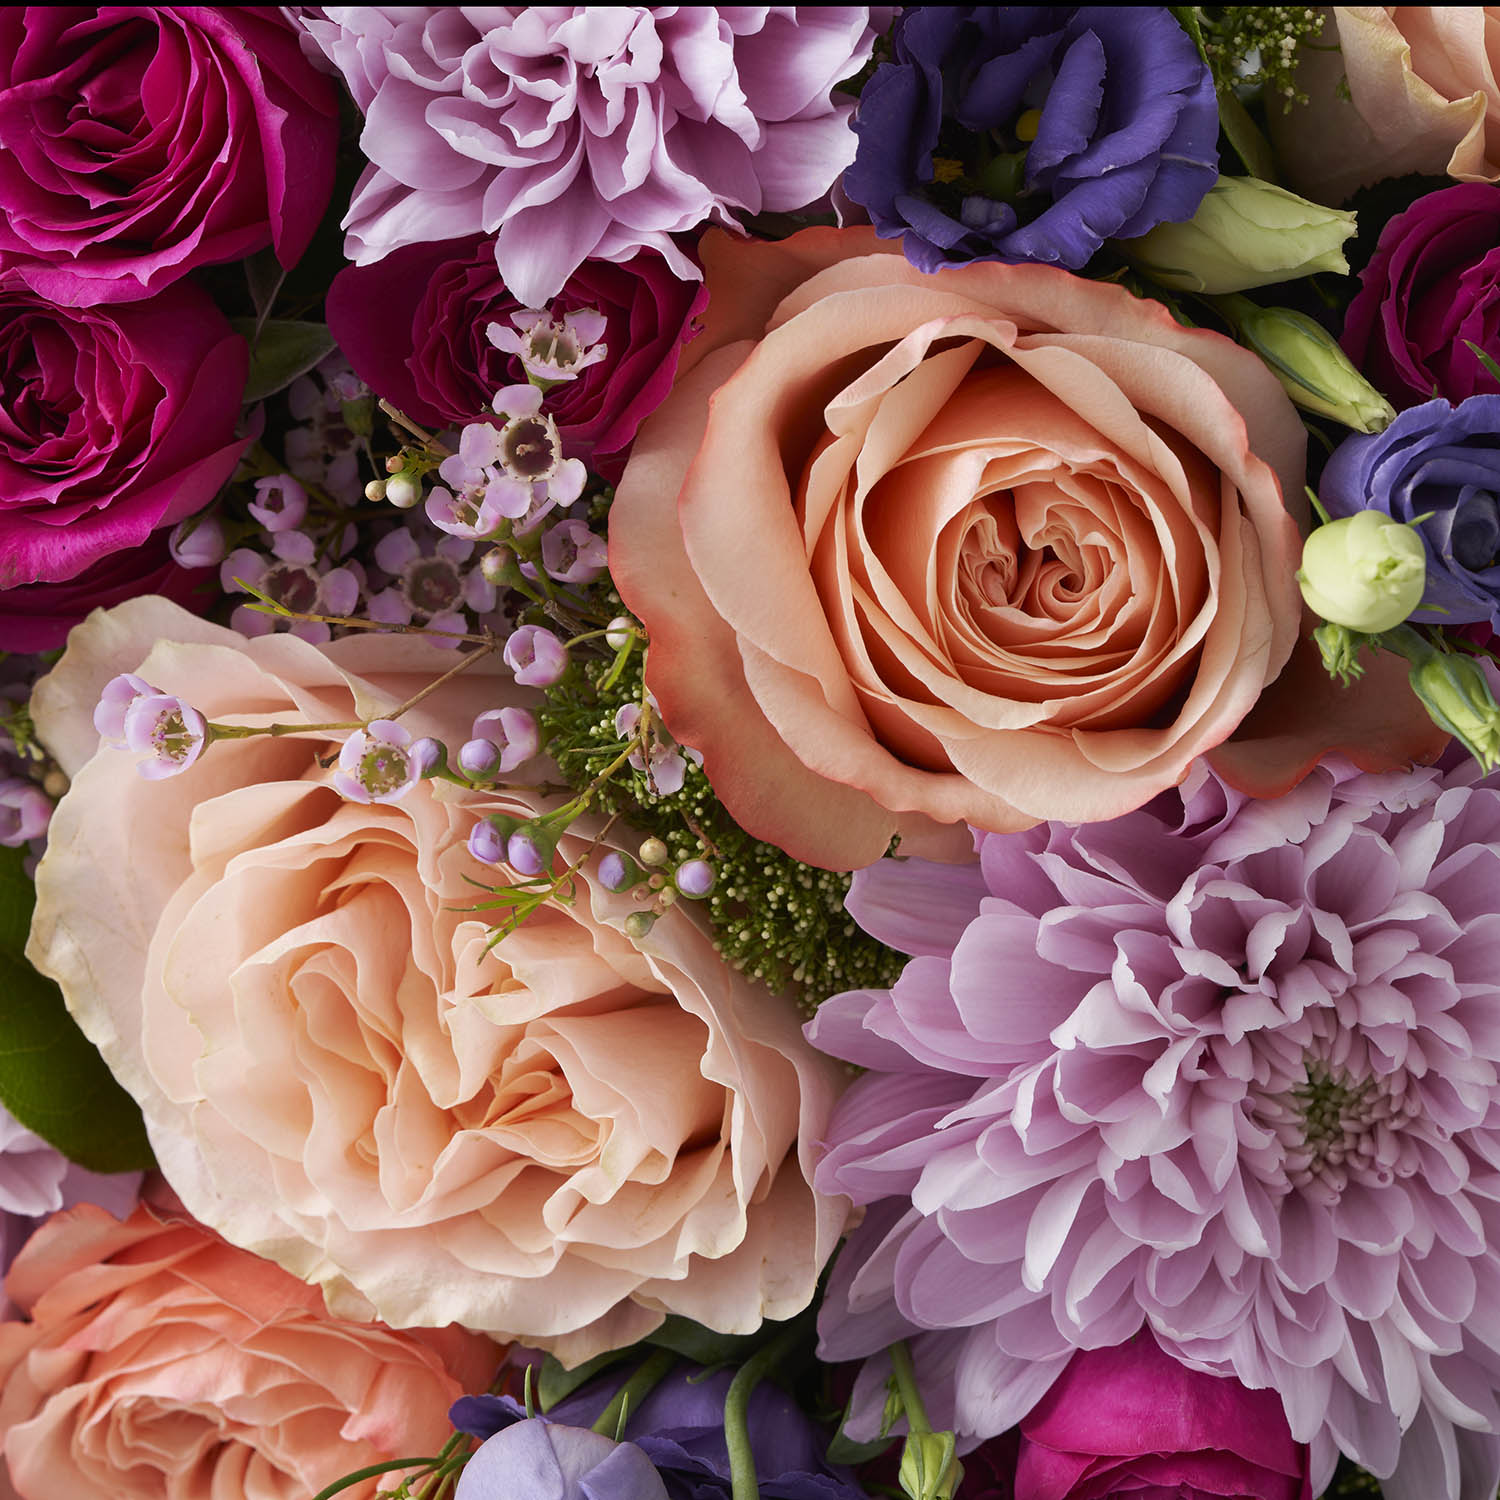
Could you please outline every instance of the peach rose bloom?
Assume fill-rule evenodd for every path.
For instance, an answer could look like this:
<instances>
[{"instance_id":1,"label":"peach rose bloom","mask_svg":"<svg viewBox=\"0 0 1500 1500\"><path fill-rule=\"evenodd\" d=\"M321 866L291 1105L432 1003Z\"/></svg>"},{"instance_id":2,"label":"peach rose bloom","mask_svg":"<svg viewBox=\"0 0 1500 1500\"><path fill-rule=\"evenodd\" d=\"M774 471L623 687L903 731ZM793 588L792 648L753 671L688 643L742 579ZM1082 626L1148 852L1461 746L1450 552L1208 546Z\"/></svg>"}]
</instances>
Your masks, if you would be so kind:
<instances>
[{"instance_id":1,"label":"peach rose bloom","mask_svg":"<svg viewBox=\"0 0 1500 1500\"><path fill-rule=\"evenodd\" d=\"M1287 659L1298 630L1298 532L1281 496L1301 497L1306 435L1288 399L1257 357L1216 334L1181 328L1159 304L1045 266L980 264L924 275L867 229L815 229L772 244L709 233L702 246L710 298L705 332L688 347L675 390L640 432L610 516L610 566L624 600L650 631L647 679L675 736L701 751L709 780L741 826L807 862L839 869L871 864L898 834L906 851L955 860L972 852L964 823L1006 832L1047 820L1113 819L1180 780L1193 758L1227 737Z\"/></svg>"},{"instance_id":2,"label":"peach rose bloom","mask_svg":"<svg viewBox=\"0 0 1500 1500\"><path fill-rule=\"evenodd\" d=\"M140 1206L123 1224L93 1205L64 1211L42 1226L13 1265L6 1288L33 1321L0 1326L0 1441L15 1493L28 1500L304 1500L349 1472L394 1458L434 1455L451 1434L447 1408L458 1396L487 1388L502 1354L488 1339L452 1328L408 1333L330 1318L316 1290L193 1224ZM345 1492L353 1500L371 1500L383 1482L372 1479Z\"/></svg>"},{"instance_id":3,"label":"peach rose bloom","mask_svg":"<svg viewBox=\"0 0 1500 1500\"><path fill-rule=\"evenodd\" d=\"M636 1339L673 1311L734 1333L802 1309L841 1231L848 1203L813 1194L798 1143L817 1139L841 1075L802 1039L796 1009L733 973L685 910L669 912L637 947L619 930L633 905L583 870L573 906L545 909L491 951L477 887L513 879L471 859L465 839L482 810L530 816L541 802L423 782L397 804L355 804L338 796L323 765L342 737L321 733L215 742L183 775L155 783L138 776L130 755L97 747L90 711L105 680L128 669L222 723L335 722L386 711L453 665L453 656L411 636L352 637L319 649L285 634L247 640L152 598L91 615L31 701L37 728L73 781L50 826L28 956L60 983L74 1016L142 1107L161 1170L196 1218L323 1288L333 1312L408 1327L451 1323L549 1346L571 1362ZM477 711L530 700L493 658L455 678L401 719L411 732L461 744ZM587 846L569 837L561 854L576 859Z\"/></svg>"},{"instance_id":4,"label":"peach rose bloom","mask_svg":"<svg viewBox=\"0 0 1500 1500\"><path fill-rule=\"evenodd\" d=\"M1342 203L1363 185L1409 173L1446 174L1458 180L1493 182L1500 178L1500 6L1441 6L1437 7L1333 7L1319 42L1337 47L1301 49L1295 84L1309 102L1286 113L1278 107L1267 111L1272 138L1289 180L1304 195L1332 204Z\"/></svg>"}]
</instances>

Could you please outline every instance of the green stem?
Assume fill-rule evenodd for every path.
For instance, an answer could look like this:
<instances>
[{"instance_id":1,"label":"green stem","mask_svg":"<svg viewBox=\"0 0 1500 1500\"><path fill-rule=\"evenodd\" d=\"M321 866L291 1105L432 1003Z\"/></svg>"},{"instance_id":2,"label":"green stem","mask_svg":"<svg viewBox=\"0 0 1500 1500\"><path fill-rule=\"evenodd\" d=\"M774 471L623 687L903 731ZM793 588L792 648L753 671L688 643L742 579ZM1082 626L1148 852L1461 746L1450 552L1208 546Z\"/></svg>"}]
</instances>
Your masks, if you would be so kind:
<instances>
[{"instance_id":1,"label":"green stem","mask_svg":"<svg viewBox=\"0 0 1500 1500\"><path fill-rule=\"evenodd\" d=\"M326 1500L366 1480L387 1473L414 1469L429 1470L436 1466L438 1458L407 1458L386 1461L368 1466L345 1476L326 1487L315 1496L313 1500Z\"/></svg>"},{"instance_id":2,"label":"green stem","mask_svg":"<svg viewBox=\"0 0 1500 1500\"><path fill-rule=\"evenodd\" d=\"M805 1330L805 1319L798 1318L752 1355L737 1371L725 1399L724 1426L732 1484L732 1500L759 1500L755 1461L748 1428L748 1404L754 1389L771 1369L785 1357L802 1337Z\"/></svg>"},{"instance_id":3,"label":"green stem","mask_svg":"<svg viewBox=\"0 0 1500 1500\"><path fill-rule=\"evenodd\" d=\"M904 1341L898 1341L888 1349L893 1373L911 1433L928 1433L933 1430L919 1391L914 1364L909 1350Z\"/></svg>"},{"instance_id":4,"label":"green stem","mask_svg":"<svg viewBox=\"0 0 1500 1500\"><path fill-rule=\"evenodd\" d=\"M614 1439L627 1403L631 1411L638 1409L641 1403L654 1387L669 1373L677 1357L669 1350L661 1349L654 1352L619 1389L592 1425L592 1430Z\"/></svg>"}]
</instances>

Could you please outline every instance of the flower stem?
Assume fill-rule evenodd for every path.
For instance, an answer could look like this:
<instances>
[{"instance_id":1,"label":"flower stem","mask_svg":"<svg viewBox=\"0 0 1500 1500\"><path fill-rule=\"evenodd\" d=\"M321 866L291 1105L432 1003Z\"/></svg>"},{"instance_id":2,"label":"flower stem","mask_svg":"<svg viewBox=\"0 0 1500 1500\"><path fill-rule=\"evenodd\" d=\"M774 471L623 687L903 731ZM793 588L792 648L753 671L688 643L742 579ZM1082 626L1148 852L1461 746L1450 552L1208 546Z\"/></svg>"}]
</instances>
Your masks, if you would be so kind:
<instances>
[{"instance_id":1,"label":"flower stem","mask_svg":"<svg viewBox=\"0 0 1500 1500\"><path fill-rule=\"evenodd\" d=\"M754 1353L737 1371L725 1399L724 1418L725 1439L729 1458L733 1500L759 1500L755 1460L748 1427L748 1404L754 1389L771 1369L780 1363L802 1337L806 1325L800 1317L790 1323L774 1338Z\"/></svg>"},{"instance_id":2,"label":"flower stem","mask_svg":"<svg viewBox=\"0 0 1500 1500\"><path fill-rule=\"evenodd\" d=\"M893 1373L911 1433L927 1433L933 1430L919 1391L914 1365L909 1349L904 1341L899 1341L888 1348Z\"/></svg>"},{"instance_id":3,"label":"flower stem","mask_svg":"<svg viewBox=\"0 0 1500 1500\"><path fill-rule=\"evenodd\" d=\"M438 1458L406 1458L385 1461L371 1465L342 1477L320 1491L312 1500L332 1500L332 1497L368 1479L387 1473L415 1469L430 1470L438 1464Z\"/></svg>"},{"instance_id":4,"label":"flower stem","mask_svg":"<svg viewBox=\"0 0 1500 1500\"><path fill-rule=\"evenodd\" d=\"M615 1438L623 1416L635 1410L650 1392L671 1369L677 1357L670 1350L660 1349L652 1354L619 1389L592 1425L592 1430L610 1438Z\"/></svg>"}]
</instances>

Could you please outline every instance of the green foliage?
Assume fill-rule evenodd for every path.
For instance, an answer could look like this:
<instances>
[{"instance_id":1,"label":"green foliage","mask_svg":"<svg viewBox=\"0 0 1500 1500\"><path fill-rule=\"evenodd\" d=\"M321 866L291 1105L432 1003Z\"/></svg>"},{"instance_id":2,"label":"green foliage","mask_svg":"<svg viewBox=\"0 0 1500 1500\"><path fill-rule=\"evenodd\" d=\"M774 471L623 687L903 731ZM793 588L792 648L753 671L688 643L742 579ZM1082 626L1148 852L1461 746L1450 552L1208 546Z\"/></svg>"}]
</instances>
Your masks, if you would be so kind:
<instances>
[{"instance_id":1,"label":"green foliage","mask_svg":"<svg viewBox=\"0 0 1500 1500\"><path fill-rule=\"evenodd\" d=\"M1267 97L1276 96L1284 109L1307 100L1297 89L1294 78L1298 52L1303 45L1316 44L1324 26L1324 16L1317 7L1276 6L1214 7L1173 8L1174 14L1199 44L1221 94L1231 89L1263 89ZM1182 16L1182 10L1191 10L1197 24L1196 29Z\"/></svg>"},{"instance_id":2,"label":"green foliage","mask_svg":"<svg viewBox=\"0 0 1500 1500\"><path fill-rule=\"evenodd\" d=\"M707 899L694 903L704 912L721 953L736 968L776 992L795 985L809 1008L840 989L891 986L906 960L861 931L843 907L851 876L804 866L773 845L756 840L739 828L714 794L701 769L689 761L681 791L654 797L643 772L623 771L599 791L596 804L606 812L618 812L644 833L661 838L670 852L669 868L689 859L707 858L717 870L717 883ZM570 785L580 789L620 751L622 742L614 727L614 716L622 705L641 701L642 657L636 650L612 685L603 687L615 665L613 657L574 655L579 668L548 692L548 702L538 715L547 748Z\"/></svg>"},{"instance_id":3,"label":"green foliage","mask_svg":"<svg viewBox=\"0 0 1500 1500\"><path fill-rule=\"evenodd\" d=\"M245 404L257 402L286 388L297 378L311 370L336 347L333 337L324 324L270 318L259 323L252 319L234 319L230 325L252 344L250 372L244 396Z\"/></svg>"},{"instance_id":4,"label":"green foliage","mask_svg":"<svg viewBox=\"0 0 1500 1500\"><path fill-rule=\"evenodd\" d=\"M0 992L5 998L0 1011L0 1100L17 1120L50 1142L73 1161L98 1173L150 1167L154 1163L138 1106L114 1079L100 1056L68 1013L58 986L35 971L23 956L34 903L34 889L23 869L21 850L0 849Z\"/></svg>"}]
</instances>

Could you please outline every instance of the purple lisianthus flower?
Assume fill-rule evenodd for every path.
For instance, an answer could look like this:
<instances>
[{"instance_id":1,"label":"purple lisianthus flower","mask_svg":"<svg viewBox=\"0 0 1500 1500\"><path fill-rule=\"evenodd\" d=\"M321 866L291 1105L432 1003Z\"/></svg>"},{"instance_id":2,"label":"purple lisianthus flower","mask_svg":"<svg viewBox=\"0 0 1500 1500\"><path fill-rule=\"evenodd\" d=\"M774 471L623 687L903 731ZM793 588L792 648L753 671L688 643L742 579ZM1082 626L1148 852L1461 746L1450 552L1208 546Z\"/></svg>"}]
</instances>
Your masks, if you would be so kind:
<instances>
[{"instance_id":1,"label":"purple lisianthus flower","mask_svg":"<svg viewBox=\"0 0 1500 1500\"><path fill-rule=\"evenodd\" d=\"M1467 398L1455 407L1440 398L1401 412L1382 433L1347 438L1331 457L1320 478L1319 495L1332 516L1340 517L1371 508L1406 523L1427 516L1416 528L1428 552L1426 591L1413 620L1447 624L1484 623L1500 631L1500 395L1483 394Z\"/></svg>"},{"instance_id":2,"label":"purple lisianthus flower","mask_svg":"<svg viewBox=\"0 0 1500 1500\"><path fill-rule=\"evenodd\" d=\"M814 1183L868 1207L835 1265L819 1321L824 1359L869 1358L855 1385L853 1436L872 1436L883 1400L886 1346L908 1338L934 1425L983 1439L1024 1419L1080 1350L1122 1344L1145 1327L1173 1359L1278 1395L1295 1441L1309 1444L1313 1494L1325 1487L1340 1450L1380 1477L1393 1500L1469 1500L1500 1482L1500 1203L1493 1164L1500 1160L1500 784L1465 759L1394 773L1365 773L1331 757L1285 796L1257 801L1230 790L1199 763L1182 787L1113 822L976 836L979 864L958 868L891 859L856 875L848 904L862 927L912 957L893 989L852 992L825 1001L807 1031L818 1047L868 1069L840 1099Z\"/></svg>"},{"instance_id":3,"label":"purple lisianthus flower","mask_svg":"<svg viewBox=\"0 0 1500 1500\"><path fill-rule=\"evenodd\" d=\"M854 152L846 122L852 103L835 101L831 88L865 64L884 14L864 7L594 7L298 7L300 23L343 75L366 121L359 145L370 161L345 220L349 258L364 266L408 244L495 234L494 258L506 286L527 307L542 309L586 259L622 262L649 246L684 280L699 280L700 270L671 237L713 221L732 226L735 211L796 210L828 193Z\"/></svg>"},{"instance_id":4,"label":"purple lisianthus flower","mask_svg":"<svg viewBox=\"0 0 1500 1500\"><path fill-rule=\"evenodd\" d=\"M522 1420L489 1437L468 1461L460 1477L454 1500L667 1500L667 1493L658 1472L640 1449L629 1443L620 1443L589 1430L535 1418Z\"/></svg>"},{"instance_id":5,"label":"purple lisianthus flower","mask_svg":"<svg viewBox=\"0 0 1500 1500\"><path fill-rule=\"evenodd\" d=\"M1140 236L1161 222L1189 220L1217 177L1218 110L1211 72L1166 7L974 7L920 6L903 11L894 33L895 62L882 64L863 92L854 123L859 149L842 182L845 193L868 210L878 235L902 239L906 258L926 272L974 260L1041 261L1079 270L1107 238Z\"/></svg>"},{"instance_id":6,"label":"purple lisianthus flower","mask_svg":"<svg viewBox=\"0 0 1500 1500\"><path fill-rule=\"evenodd\" d=\"M724 1437L724 1402L735 1371L721 1370L704 1378L701 1370L682 1366L667 1376L627 1416L623 1447L636 1447L653 1465L670 1500L730 1500L731 1485L728 1453ZM825 1457L827 1438L785 1392L764 1381L752 1391L746 1421L761 1495L768 1500L864 1500L864 1493L845 1469L828 1464ZM456 1428L482 1439L526 1423L523 1407L511 1397L475 1396L461 1398L451 1410ZM618 1383L617 1375L598 1378L556 1405L539 1422L567 1433L586 1428L603 1410ZM460 1500L529 1500L514 1484L462 1495ZM496 1479L515 1478L514 1470L495 1470Z\"/></svg>"}]
</instances>

